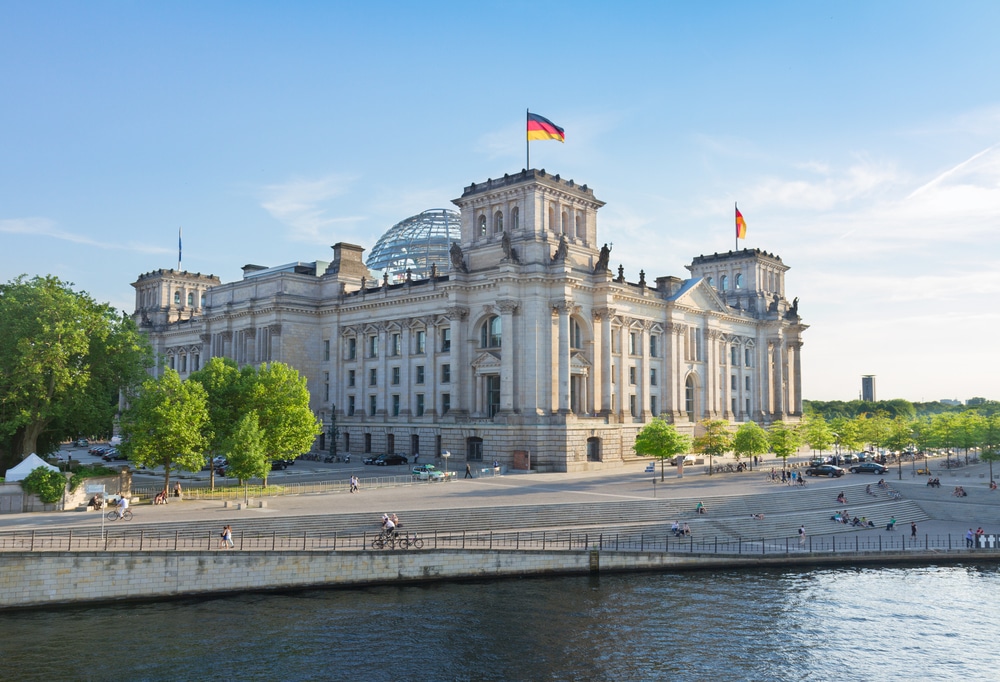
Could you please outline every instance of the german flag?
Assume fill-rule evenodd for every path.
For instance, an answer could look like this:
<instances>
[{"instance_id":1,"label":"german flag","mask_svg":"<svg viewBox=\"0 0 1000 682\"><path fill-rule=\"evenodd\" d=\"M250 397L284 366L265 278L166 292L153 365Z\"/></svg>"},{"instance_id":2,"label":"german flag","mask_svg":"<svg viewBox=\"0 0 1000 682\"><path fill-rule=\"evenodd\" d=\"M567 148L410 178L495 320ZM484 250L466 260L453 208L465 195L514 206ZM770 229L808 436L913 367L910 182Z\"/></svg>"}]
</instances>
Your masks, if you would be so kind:
<instances>
[{"instance_id":1,"label":"german flag","mask_svg":"<svg viewBox=\"0 0 1000 682\"><path fill-rule=\"evenodd\" d=\"M747 228L746 223L743 216L737 207L735 211L736 235L738 239L745 239Z\"/></svg>"},{"instance_id":2,"label":"german flag","mask_svg":"<svg viewBox=\"0 0 1000 682\"><path fill-rule=\"evenodd\" d=\"M529 141L534 140L556 140L560 142L565 142L564 130L547 119L537 114L531 114L530 111L527 115L527 138Z\"/></svg>"}]
</instances>

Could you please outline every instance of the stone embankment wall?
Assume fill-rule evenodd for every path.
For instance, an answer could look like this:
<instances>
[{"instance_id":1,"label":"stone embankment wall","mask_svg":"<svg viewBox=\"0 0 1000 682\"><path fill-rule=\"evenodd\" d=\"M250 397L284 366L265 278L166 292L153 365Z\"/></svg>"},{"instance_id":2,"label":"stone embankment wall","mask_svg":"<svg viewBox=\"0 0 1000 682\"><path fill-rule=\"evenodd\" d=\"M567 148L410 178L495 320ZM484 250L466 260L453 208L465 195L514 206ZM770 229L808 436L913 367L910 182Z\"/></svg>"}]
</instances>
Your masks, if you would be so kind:
<instances>
[{"instance_id":1,"label":"stone embankment wall","mask_svg":"<svg viewBox=\"0 0 1000 682\"><path fill-rule=\"evenodd\" d=\"M1000 560L1000 550L940 552L801 554L770 556L683 555L648 552L484 550L480 551L440 550L410 552L339 551L335 552L250 552L228 551L202 552L12 552L0 554L0 609L21 608L73 603L160 599L196 594L343 586L542 575L638 571L674 571L722 568L913 563L956 563Z\"/></svg>"}]
</instances>

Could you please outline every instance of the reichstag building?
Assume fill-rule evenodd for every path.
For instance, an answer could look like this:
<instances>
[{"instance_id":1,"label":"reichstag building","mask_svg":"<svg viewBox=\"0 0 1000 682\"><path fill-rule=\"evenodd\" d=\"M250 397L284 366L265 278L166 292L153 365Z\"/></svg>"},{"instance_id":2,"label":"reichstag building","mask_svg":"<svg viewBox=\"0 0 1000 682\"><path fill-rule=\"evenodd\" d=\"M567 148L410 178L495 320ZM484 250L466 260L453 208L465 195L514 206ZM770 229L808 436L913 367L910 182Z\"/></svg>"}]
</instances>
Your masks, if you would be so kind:
<instances>
[{"instance_id":1,"label":"reichstag building","mask_svg":"<svg viewBox=\"0 0 1000 682\"><path fill-rule=\"evenodd\" d=\"M466 186L454 210L430 210L398 223L380 239L365 262L361 246L337 242L330 261L299 262L271 267L246 264L242 280L224 283L214 276L160 269L137 278L135 320L151 340L161 364L187 376L215 356L230 357L239 364L283 361L307 377L313 408L326 427L316 446L326 450L335 424L338 450L354 453L453 454L454 463L498 460L509 468L572 472L620 465L635 456L631 447L641 427L657 415L694 435L705 418L767 423L801 417L801 324L797 301L786 300L784 275L788 268L776 254L748 249L693 258L687 278L668 276L626 278L622 267L612 268L610 248L598 239L597 213L603 205L590 187L535 169Z\"/></svg>"}]
</instances>

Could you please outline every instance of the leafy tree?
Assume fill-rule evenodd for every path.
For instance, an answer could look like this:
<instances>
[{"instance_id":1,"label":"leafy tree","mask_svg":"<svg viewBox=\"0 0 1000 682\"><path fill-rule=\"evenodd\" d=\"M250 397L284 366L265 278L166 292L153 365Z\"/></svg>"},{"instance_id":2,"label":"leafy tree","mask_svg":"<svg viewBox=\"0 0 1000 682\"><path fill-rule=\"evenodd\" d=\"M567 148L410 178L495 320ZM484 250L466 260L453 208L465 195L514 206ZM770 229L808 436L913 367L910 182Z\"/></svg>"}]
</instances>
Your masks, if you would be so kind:
<instances>
[{"instance_id":1,"label":"leafy tree","mask_svg":"<svg viewBox=\"0 0 1000 682\"><path fill-rule=\"evenodd\" d=\"M678 432L673 424L669 424L661 418L653 418L637 435L633 449L639 456L651 456L660 459L661 465L661 481L665 479L664 470L664 460L688 452L691 443L687 436Z\"/></svg>"},{"instance_id":2,"label":"leafy tree","mask_svg":"<svg viewBox=\"0 0 1000 682\"><path fill-rule=\"evenodd\" d=\"M801 444L800 436L794 427L788 425L781 421L775 421L770 426L768 433L768 439L770 448L775 454L775 455L783 460L783 468L787 462L787 458L796 452Z\"/></svg>"},{"instance_id":3,"label":"leafy tree","mask_svg":"<svg viewBox=\"0 0 1000 682\"><path fill-rule=\"evenodd\" d=\"M834 438L834 442L842 448L849 451L858 450L861 448L862 442L857 421L853 418L841 417L837 417L830 422L831 434Z\"/></svg>"},{"instance_id":4,"label":"leafy tree","mask_svg":"<svg viewBox=\"0 0 1000 682\"><path fill-rule=\"evenodd\" d=\"M208 442L208 453L210 458L229 452L228 447L240 422L240 414L245 412L244 384L241 373L235 362L228 358L212 357L203 369L191 374L188 380L199 382L206 391L209 419L206 425L205 435ZM215 466L210 468L210 489L214 490L215 480Z\"/></svg>"},{"instance_id":5,"label":"leafy tree","mask_svg":"<svg viewBox=\"0 0 1000 682\"><path fill-rule=\"evenodd\" d=\"M749 459L756 455L762 455L769 450L768 433L755 422L751 421L740 425L735 433L733 441L733 449L734 455L738 462L741 456L745 456Z\"/></svg>"},{"instance_id":6,"label":"leafy tree","mask_svg":"<svg viewBox=\"0 0 1000 682\"><path fill-rule=\"evenodd\" d=\"M0 389L0 437L5 438L10 448L22 457L39 450L40 445L57 443L67 437L109 433L117 410L119 389L129 390L139 384L152 360L150 347L129 318L118 315L110 305L97 303L86 293L72 291L71 285L51 276L28 279L23 276L0 286Z\"/></svg>"},{"instance_id":7,"label":"leafy tree","mask_svg":"<svg viewBox=\"0 0 1000 682\"><path fill-rule=\"evenodd\" d=\"M46 504L53 504L62 499L66 486L67 481L65 475L39 465L22 480L22 489L29 493L38 495L40 500Z\"/></svg>"},{"instance_id":8,"label":"leafy tree","mask_svg":"<svg viewBox=\"0 0 1000 682\"><path fill-rule=\"evenodd\" d=\"M986 418L983 430L982 450L981 457L990 463L990 480L993 481L993 461L1000 461L1000 413L996 413Z\"/></svg>"},{"instance_id":9,"label":"leafy tree","mask_svg":"<svg viewBox=\"0 0 1000 682\"><path fill-rule=\"evenodd\" d=\"M800 431L805 442L814 450L818 450L821 452L830 448L834 440L833 432L826 420L820 415L813 413L805 416L802 426Z\"/></svg>"},{"instance_id":10,"label":"leafy tree","mask_svg":"<svg viewBox=\"0 0 1000 682\"><path fill-rule=\"evenodd\" d=\"M266 479L267 475L270 470L270 462L267 457L264 440L264 434L260 428L256 412L251 411L242 418L226 444L226 449L228 453L228 469L245 487L245 496L248 496L246 487L249 479L254 478Z\"/></svg>"},{"instance_id":11,"label":"leafy tree","mask_svg":"<svg viewBox=\"0 0 1000 682\"><path fill-rule=\"evenodd\" d=\"M710 460L709 473L711 476L714 456L721 456L732 449L733 435L728 429L729 425L726 420L704 420L701 425L705 428L704 433L694 439L693 447L696 452L708 454Z\"/></svg>"},{"instance_id":12,"label":"leafy tree","mask_svg":"<svg viewBox=\"0 0 1000 682\"><path fill-rule=\"evenodd\" d=\"M120 448L134 463L149 467L164 466L164 490L169 490L169 477L172 469L199 471L204 463L204 454L207 442L204 433L209 418L206 392L200 383L193 381L182 382L178 373L168 369L157 379L148 379L133 400L131 406L124 414L121 421L123 440Z\"/></svg>"},{"instance_id":13,"label":"leafy tree","mask_svg":"<svg viewBox=\"0 0 1000 682\"><path fill-rule=\"evenodd\" d=\"M309 407L310 398L304 377L300 377L298 371L281 362L274 362L256 369L249 366L243 368L240 379L244 410L256 412L263 435L264 448L269 459L294 458L310 449L315 439L321 432L322 426Z\"/></svg>"},{"instance_id":14,"label":"leafy tree","mask_svg":"<svg viewBox=\"0 0 1000 682\"><path fill-rule=\"evenodd\" d=\"M885 413L866 413L860 416L856 421L858 425L858 431L863 441L871 444L873 449L884 448L890 431L890 420Z\"/></svg>"}]
</instances>

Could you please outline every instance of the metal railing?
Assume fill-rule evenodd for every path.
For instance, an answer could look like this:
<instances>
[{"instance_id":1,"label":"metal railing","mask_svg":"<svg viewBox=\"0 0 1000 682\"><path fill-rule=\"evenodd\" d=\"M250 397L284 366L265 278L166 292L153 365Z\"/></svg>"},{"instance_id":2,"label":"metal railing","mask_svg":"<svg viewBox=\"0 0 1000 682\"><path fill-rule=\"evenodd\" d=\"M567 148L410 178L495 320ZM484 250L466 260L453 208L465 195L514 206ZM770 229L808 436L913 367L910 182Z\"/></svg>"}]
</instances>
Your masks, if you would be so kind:
<instances>
[{"instance_id":1,"label":"metal railing","mask_svg":"<svg viewBox=\"0 0 1000 682\"><path fill-rule=\"evenodd\" d=\"M285 482L264 486L260 484L251 484L244 488L231 479L224 479L214 490L203 486L183 488L182 495L184 500L239 500L248 497L256 499L294 495L349 492L350 480L306 482ZM393 475L387 476L367 477L359 480L361 489L369 489L407 486L426 482L415 479L412 475ZM162 486L133 486L132 495L151 500L162 490Z\"/></svg>"}]
</instances>

